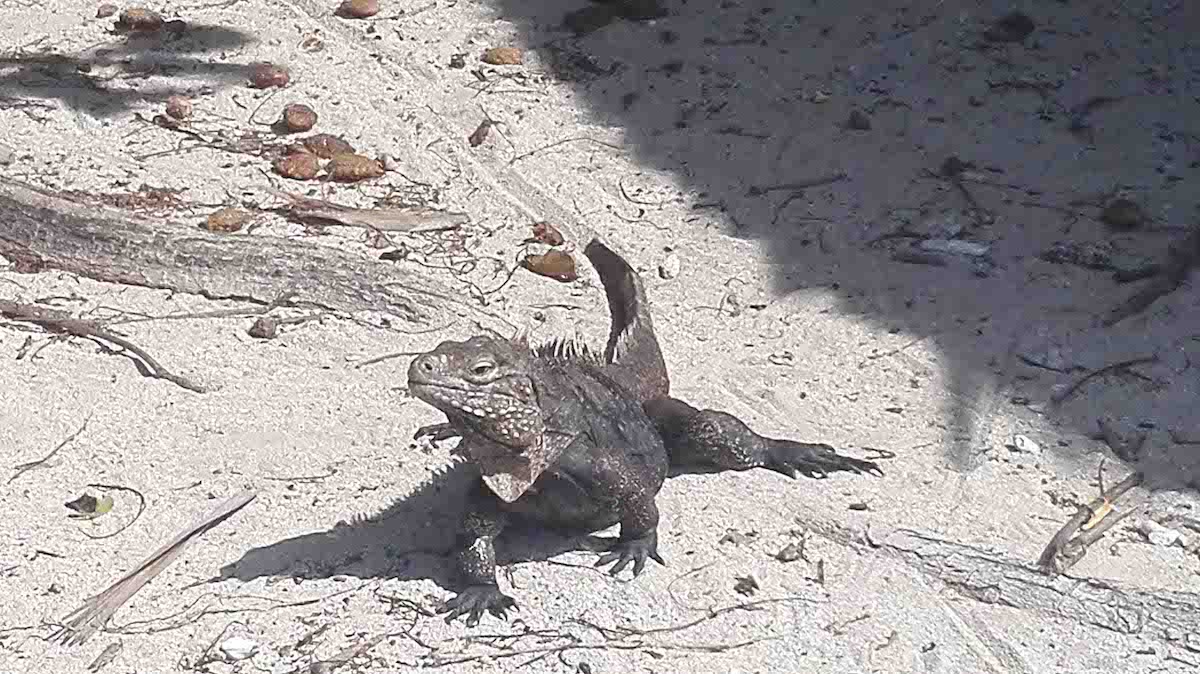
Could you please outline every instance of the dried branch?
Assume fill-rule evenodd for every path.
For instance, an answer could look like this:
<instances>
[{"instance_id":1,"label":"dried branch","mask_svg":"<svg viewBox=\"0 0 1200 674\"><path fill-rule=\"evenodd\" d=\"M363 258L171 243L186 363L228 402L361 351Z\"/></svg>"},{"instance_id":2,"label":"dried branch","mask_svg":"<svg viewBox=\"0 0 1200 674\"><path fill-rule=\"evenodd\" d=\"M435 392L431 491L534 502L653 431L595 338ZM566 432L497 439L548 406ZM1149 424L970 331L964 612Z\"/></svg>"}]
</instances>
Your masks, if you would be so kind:
<instances>
[{"instance_id":1,"label":"dried branch","mask_svg":"<svg viewBox=\"0 0 1200 674\"><path fill-rule=\"evenodd\" d=\"M1101 494L1086 505L1080 506L1074 516L1055 534L1038 559L1038 567L1048 575L1063 574L1086 555L1088 548L1102 537L1105 533L1122 520L1139 509L1133 508L1109 517L1114 510L1113 503L1131 489L1143 483L1143 476L1140 472L1132 474L1106 492L1101 482Z\"/></svg>"},{"instance_id":2,"label":"dried branch","mask_svg":"<svg viewBox=\"0 0 1200 674\"><path fill-rule=\"evenodd\" d=\"M145 351L125 338L117 335L94 320L74 318L65 312L6 300L0 300L0 315L14 320L36 324L49 332L87 338L112 343L124 351L107 350L130 358L143 376L162 379L194 392L203 393L205 389L186 378L172 373L161 365Z\"/></svg>"},{"instance_id":3,"label":"dried branch","mask_svg":"<svg viewBox=\"0 0 1200 674\"><path fill-rule=\"evenodd\" d=\"M1151 356L1122 361L1108 365L1088 373L1063 390L1051 396L1051 402L1056 405L1060 404L1069 398L1085 384L1095 378L1112 372L1126 369L1138 365L1157 362L1157 356Z\"/></svg>"}]
</instances>

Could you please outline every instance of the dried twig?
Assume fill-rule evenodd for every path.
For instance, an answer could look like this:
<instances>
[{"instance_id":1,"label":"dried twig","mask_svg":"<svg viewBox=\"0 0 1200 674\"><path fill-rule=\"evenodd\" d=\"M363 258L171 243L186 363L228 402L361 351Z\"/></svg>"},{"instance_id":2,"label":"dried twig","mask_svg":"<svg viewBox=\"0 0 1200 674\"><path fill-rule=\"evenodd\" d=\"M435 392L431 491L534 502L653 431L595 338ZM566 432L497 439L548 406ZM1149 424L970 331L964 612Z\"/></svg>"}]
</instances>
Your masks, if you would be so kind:
<instances>
[{"instance_id":1,"label":"dried twig","mask_svg":"<svg viewBox=\"0 0 1200 674\"><path fill-rule=\"evenodd\" d=\"M328 674L349 663L354 659L368 652L377 645L386 639L396 636L402 636L404 633L390 633L386 634L380 634L356 644L345 648L340 651L331 658L311 663L306 670L311 674ZM303 670L297 669L297 674Z\"/></svg>"},{"instance_id":2,"label":"dried twig","mask_svg":"<svg viewBox=\"0 0 1200 674\"><path fill-rule=\"evenodd\" d=\"M1052 395L1050 399L1053 404L1060 404L1072 396L1085 384L1091 380L1102 375L1121 370L1138 365L1157 362L1157 356L1150 356L1122 361L1108 365L1088 373L1066 388L1059 392Z\"/></svg>"},{"instance_id":3,"label":"dried twig","mask_svg":"<svg viewBox=\"0 0 1200 674\"><path fill-rule=\"evenodd\" d=\"M356 369L375 364L388 360L400 357L409 356L416 356L421 354L423 352L407 351L399 352L390 353L368 359L361 362L355 365Z\"/></svg>"},{"instance_id":4,"label":"dried twig","mask_svg":"<svg viewBox=\"0 0 1200 674\"><path fill-rule=\"evenodd\" d=\"M86 429L87 425L91 418L91 414L89 414L80 427L80 428L60 442L57 446L42 459L20 464L14 467L15 473L7 480L10 484L23 474L31 470L46 467L46 463L52 459L58 452L75 439Z\"/></svg>"},{"instance_id":5,"label":"dried twig","mask_svg":"<svg viewBox=\"0 0 1200 674\"><path fill-rule=\"evenodd\" d=\"M96 341L110 351L130 358L143 376L162 379L194 392L203 393L205 389L183 377L172 373L162 366L145 351L128 340L110 331L94 320L74 318L65 312L6 300L0 300L0 315L19 321L32 323L40 326L49 332L86 338ZM124 351L113 351L102 343L107 342L120 347Z\"/></svg>"},{"instance_id":6,"label":"dried twig","mask_svg":"<svg viewBox=\"0 0 1200 674\"><path fill-rule=\"evenodd\" d=\"M483 654L446 657L432 654L426 658L426 666L433 668L469 662L486 661L534 655L538 659L552 655L560 656L573 650L667 650L714 653L724 652L782 637L771 636L733 642L707 643L663 643L645 640L645 637L683 631L714 619L723 614L741 610L753 610L768 604L798 602L813 602L808 598L797 595L733 605L710 611L700 618L684 623L664 627L644 629L616 626L604 626L581 619L573 619L573 623L595 630L604 641L597 643L584 643L578 635L554 630L530 630L514 634L474 635L467 640L485 644L496 650ZM513 647L512 643L527 637L556 640L566 643L540 645L524 648Z\"/></svg>"},{"instance_id":7,"label":"dried twig","mask_svg":"<svg viewBox=\"0 0 1200 674\"><path fill-rule=\"evenodd\" d=\"M578 142L586 142L600 145L618 151L624 150L621 146L596 139L585 137L574 137L565 139L546 145L516 156L507 163L510 165L543 152L566 144Z\"/></svg>"},{"instance_id":8,"label":"dried twig","mask_svg":"<svg viewBox=\"0 0 1200 674\"><path fill-rule=\"evenodd\" d=\"M84 643L107 623L113 614L137 592L180 556L188 544L237 512L255 498L255 493L248 491L243 491L229 499L183 531L102 592L90 598L63 619L63 626L49 638L53 641L60 641L65 645L78 645Z\"/></svg>"},{"instance_id":9,"label":"dried twig","mask_svg":"<svg viewBox=\"0 0 1200 674\"><path fill-rule=\"evenodd\" d=\"M748 189L747 196L757 196L767 194L774 191L802 191L809 188L831 184L841 181L848 178L848 174L844 172L838 172L833 174L804 181L763 186L753 186Z\"/></svg>"},{"instance_id":10,"label":"dried twig","mask_svg":"<svg viewBox=\"0 0 1200 674\"><path fill-rule=\"evenodd\" d=\"M1106 492L1101 481L1101 494L1086 505L1080 506L1075 515L1055 534L1038 559L1038 567L1047 575L1062 574L1086 555L1088 548L1119 522L1139 509L1133 508L1110 517L1114 509L1114 502L1131 489L1141 484L1144 478L1141 472L1135 472Z\"/></svg>"}]
</instances>

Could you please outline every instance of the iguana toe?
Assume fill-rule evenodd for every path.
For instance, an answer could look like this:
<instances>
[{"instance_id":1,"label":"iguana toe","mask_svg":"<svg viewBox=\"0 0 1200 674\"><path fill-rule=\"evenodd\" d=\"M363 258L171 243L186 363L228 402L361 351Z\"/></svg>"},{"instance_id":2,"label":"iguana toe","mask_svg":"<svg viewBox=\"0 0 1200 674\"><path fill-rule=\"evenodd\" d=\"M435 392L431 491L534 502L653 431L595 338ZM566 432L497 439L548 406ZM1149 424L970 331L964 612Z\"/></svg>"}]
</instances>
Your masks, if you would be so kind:
<instances>
[{"instance_id":1,"label":"iguana toe","mask_svg":"<svg viewBox=\"0 0 1200 674\"><path fill-rule=\"evenodd\" d=\"M615 540L609 548L609 552L605 554L596 562L595 567L599 567L616 562L609 571L610 575L616 576L631 563L633 564L633 575L636 579L643 570L647 559L651 559L664 566L667 565L657 550L657 535L653 531L645 536L639 538L626 540L622 539Z\"/></svg>"},{"instance_id":2,"label":"iguana toe","mask_svg":"<svg viewBox=\"0 0 1200 674\"><path fill-rule=\"evenodd\" d=\"M797 471L811 478L823 478L832 472L845 471L883 476L883 472L875 462L839 455L831 446L821 443L809 443L787 440L771 440L769 447L770 461L766 467L794 478Z\"/></svg>"},{"instance_id":3,"label":"iguana toe","mask_svg":"<svg viewBox=\"0 0 1200 674\"><path fill-rule=\"evenodd\" d=\"M446 613L445 622L450 623L457 618L463 615L467 616L466 623L468 627L475 627L485 611L502 620L507 620L507 612L510 608L515 611L519 609L514 599L502 593L496 585L473 585L466 588L456 596L446 602L438 612Z\"/></svg>"}]
</instances>

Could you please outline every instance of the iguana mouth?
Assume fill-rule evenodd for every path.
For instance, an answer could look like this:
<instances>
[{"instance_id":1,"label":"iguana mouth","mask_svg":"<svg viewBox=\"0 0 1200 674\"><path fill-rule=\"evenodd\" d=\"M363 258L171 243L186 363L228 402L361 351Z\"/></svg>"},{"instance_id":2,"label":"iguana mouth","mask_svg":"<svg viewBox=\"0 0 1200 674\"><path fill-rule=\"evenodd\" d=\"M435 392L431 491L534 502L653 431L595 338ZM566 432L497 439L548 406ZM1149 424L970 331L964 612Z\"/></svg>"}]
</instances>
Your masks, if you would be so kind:
<instances>
[{"instance_id":1,"label":"iguana mouth","mask_svg":"<svg viewBox=\"0 0 1200 674\"><path fill-rule=\"evenodd\" d=\"M467 415L482 419L498 420L515 408L525 407L520 400L513 396L498 392L486 392L455 385L425 382L410 382L409 389L413 395L441 408L448 407Z\"/></svg>"}]
</instances>

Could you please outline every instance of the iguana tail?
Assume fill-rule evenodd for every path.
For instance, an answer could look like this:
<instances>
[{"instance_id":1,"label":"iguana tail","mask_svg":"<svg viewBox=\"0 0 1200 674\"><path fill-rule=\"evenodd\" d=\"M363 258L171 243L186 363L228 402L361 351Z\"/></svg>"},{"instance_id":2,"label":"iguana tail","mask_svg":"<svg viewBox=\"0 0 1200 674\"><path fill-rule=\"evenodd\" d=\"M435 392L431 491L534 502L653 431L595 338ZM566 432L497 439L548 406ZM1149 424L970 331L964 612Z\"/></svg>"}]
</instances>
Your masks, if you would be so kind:
<instances>
[{"instance_id":1,"label":"iguana tail","mask_svg":"<svg viewBox=\"0 0 1200 674\"><path fill-rule=\"evenodd\" d=\"M621 256L594 237L585 247L584 253L598 273L605 290L612 320L612 325L604 356L605 363L615 366L615 372L622 384L634 390L644 400L666 397L669 393L669 380L665 363L653 326L643 284L635 271Z\"/></svg>"}]
</instances>

